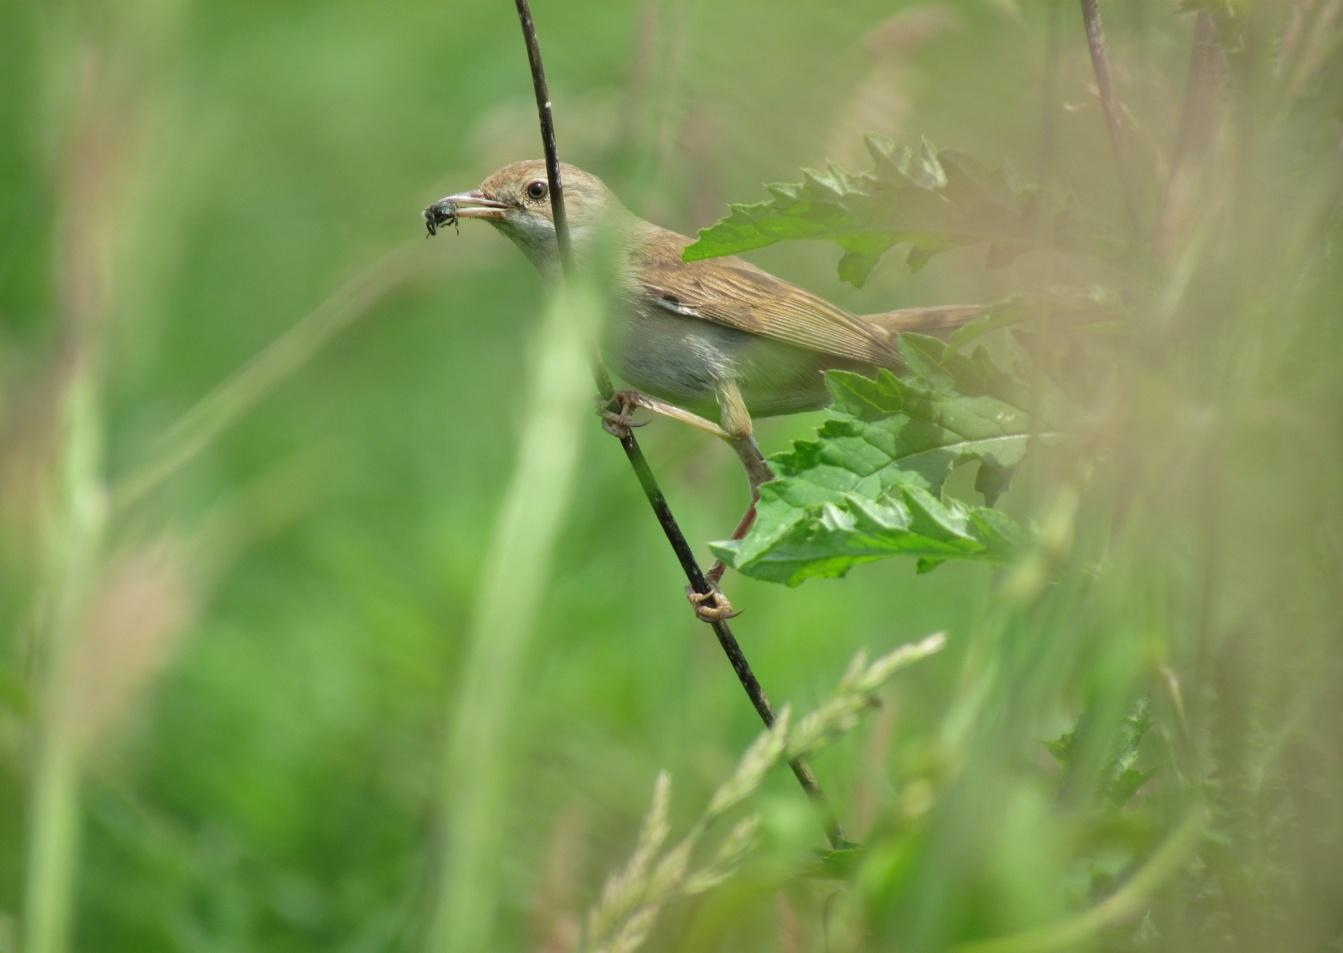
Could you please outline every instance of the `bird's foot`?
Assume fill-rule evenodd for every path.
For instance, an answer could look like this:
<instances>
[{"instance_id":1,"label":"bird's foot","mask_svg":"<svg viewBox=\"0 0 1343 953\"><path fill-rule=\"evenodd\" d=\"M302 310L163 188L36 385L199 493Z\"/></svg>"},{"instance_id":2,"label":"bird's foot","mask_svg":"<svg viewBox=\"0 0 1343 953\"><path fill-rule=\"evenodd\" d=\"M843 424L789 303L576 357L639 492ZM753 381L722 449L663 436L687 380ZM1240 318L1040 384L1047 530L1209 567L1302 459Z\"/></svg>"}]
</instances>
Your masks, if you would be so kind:
<instances>
[{"instance_id":1,"label":"bird's foot","mask_svg":"<svg viewBox=\"0 0 1343 953\"><path fill-rule=\"evenodd\" d=\"M633 413L640 405L637 392L626 390L617 392L608 400L597 397L597 408L602 420L603 429L608 433L620 439L630 436L632 428L645 426L647 422L634 422Z\"/></svg>"},{"instance_id":2,"label":"bird's foot","mask_svg":"<svg viewBox=\"0 0 1343 953\"><path fill-rule=\"evenodd\" d=\"M696 592L692 587L687 587L686 595L694 610L696 616L700 621L711 624L733 618L740 614L723 593L715 581L710 581L711 591L707 593Z\"/></svg>"}]
</instances>

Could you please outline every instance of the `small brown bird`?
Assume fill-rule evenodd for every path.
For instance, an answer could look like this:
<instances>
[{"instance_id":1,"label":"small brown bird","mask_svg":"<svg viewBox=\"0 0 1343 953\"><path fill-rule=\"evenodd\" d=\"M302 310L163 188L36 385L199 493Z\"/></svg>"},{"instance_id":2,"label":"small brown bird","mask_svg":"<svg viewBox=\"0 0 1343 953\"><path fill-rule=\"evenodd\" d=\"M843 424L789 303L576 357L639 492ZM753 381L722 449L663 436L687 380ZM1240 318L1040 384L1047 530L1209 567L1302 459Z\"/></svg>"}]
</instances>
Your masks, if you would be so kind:
<instances>
[{"instance_id":1,"label":"small brown bird","mask_svg":"<svg viewBox=\"0 0 1343 953\"><path fill-rule=\"evenodd\" d=\"M606 428L618 436L632 425L631 412L638 407L690 424L727 441L739 455L750 481L752 502L732 537L744 536L753 521L759 485L774 476L753 438L752 418L818 409L830 402L822 372L831 369L902 368L894 339L905 330L925 332L956 327L983 311L975 306L917 308L857 316L734 256L686 263L681 254L692 239L648 222L630 213L600 179L574 166L562 164L561 179L575 259L580 266L599 257L604 236L615 236L616 289L621 298L602 348L607 361L633 389L621 391L603 415ZM544 161L532 160L509 164L494 172L474 191L447 196L424 209L424 219L431 235L442 225L466 219L485 219L510 238L544 274L560 266ZM713 601L691 595L699 616L707 621L731 615L731 606L719 592ZM709 573L715 586L724 570L720 562Z\"/></svg>"}]
</instances>

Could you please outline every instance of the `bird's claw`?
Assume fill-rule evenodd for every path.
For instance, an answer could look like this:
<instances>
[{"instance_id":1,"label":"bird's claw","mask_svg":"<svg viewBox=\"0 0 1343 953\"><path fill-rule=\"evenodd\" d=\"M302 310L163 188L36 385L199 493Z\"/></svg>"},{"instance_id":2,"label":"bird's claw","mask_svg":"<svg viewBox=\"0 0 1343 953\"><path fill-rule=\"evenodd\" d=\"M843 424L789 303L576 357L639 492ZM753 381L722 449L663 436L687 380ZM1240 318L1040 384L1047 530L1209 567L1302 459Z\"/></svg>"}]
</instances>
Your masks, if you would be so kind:
<instances>
[{"instance_id":1,"label":"bird's claw","mask_svg":"<svg viewBox=\"0 0 1343 953\"><path fill-rule=\"evenodd\" d=\"M711 624L733 618L740 614L715 583L711 582L712 590L707 593L700 593L687 586L686 595L694 610L696 616L700 621Z\"/></svg>"},{"instance_id":2,"label":"bird's claw","mask_svg":"<svg viewBox=\"0 0 1343 953\"><path fill-rule=\"evenodd\" d=\"M619 391L608 400L597 399L598 410L601 416L603 429L608 433L620 439L630 436L632 428L645 426L647 422L635 422L633 418L634 411L639 406L634 394L629 391Z\"/></svg>"}]
</instances>

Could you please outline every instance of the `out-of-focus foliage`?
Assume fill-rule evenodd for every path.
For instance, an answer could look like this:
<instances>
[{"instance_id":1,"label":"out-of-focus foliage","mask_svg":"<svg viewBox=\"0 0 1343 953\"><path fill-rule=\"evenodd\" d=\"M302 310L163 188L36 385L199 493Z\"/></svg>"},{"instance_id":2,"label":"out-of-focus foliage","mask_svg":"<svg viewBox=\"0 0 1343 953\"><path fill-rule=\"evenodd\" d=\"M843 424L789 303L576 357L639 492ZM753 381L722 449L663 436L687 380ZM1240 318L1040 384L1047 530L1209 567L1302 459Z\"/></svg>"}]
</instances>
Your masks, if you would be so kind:
<instances>
[{"instance_id":1,"label":"out-of-focus foliage","mask_svg":"<svg viewBox=\"0 0 1343 953\"><path fill-rule=\"evenodd\" d=\"M480 226L424 242L420 208L513 160L541 154L514 10L501 3L0 3L0 488L0 951L348 951L577 949L609 874L625 868L660 771L676 779L666 830L688 831L760 730L718 648L685 606L681 579L622 455L595 422L554 427L544 287L514 248ZM946 631L946 649L894 680L864 720L813 760L850 844L833 853L788 771L772 770L708 832L704 890L663 904L642 946L649 951L1327 951L1343 936L1343 635L1338 614L1343 430L1339 4L1102 2L1133 199L1127 212L1074 0L977 3L534 0L564 158L600 174L635 212L691 235L729 203L810 167L865 168L864 134L944 145L937 162L957 191L952 246L892 205L882 225L854 195L836 201L865 237L845 276L814 242L755 243L752 260L861 314L925 304L1026 301L941 344L907 340L914 376L877 393L956 407L990 398L1067 438L1027 451L1006 487L972 459L925 489L940 507L993 505L1022 528L1007 562L952 560L928 575L892 559L793 590L728 572L736 629L775 705L814 711L850 659ZM700 434L659 421L638 432L672 505L701 554L739 518L745 490L735 457ZM775 453L825 427L879 424L847 412L759 422L760 444ZM546 523L518 576L485 557L529 541L519 513ZM902 233L937 251L913 271L881 253ZM1017 168L1031 193L964 171ZM1051 288L1102 289L1080 310ZM1014 240L981 241L998 222Z\"/></svg>"},{"instance_id":2,"label":"out-of-focus foliage","mask_svg":"<svg viewBox=\"0 0 1343 953\"><path fill-rule=\"evenodd\" d=\"M746 815L729 831L712 860L697 870L691 868L700 841L713 824L756 795L769 771L790 760L812 756L857 726L859 715L880 705L876 693L900 670L943 649L945 636L938 634L898 648L869 663L865 651L855 657L834 692L819 707L794 723L787 708L778 713L777 720L748 747L731 776L722 782L688 832L671 849L663 849L669 833L668 812L670 781L666 774L659 775L651 805L629 860L608 878L600 900L588 916L583 947L595 953L630 953L644 944L663 906L679 895L692 896L719 887L735 874L744 857L753 849L760 824L759 815ZM852 848L837 845L827 856L846 853Z\"/></svg>"},{"instance_id":3,"label":"out-of-focus foliage","mask_svg":"<svg viewBox=\"0 0 1343 953\"><path fill-rule=\"evenodd\" d=\"M733 204L731 216L701 231L698 240L685 249L686 261L733 254L788 240L823 239L837 243L846 251L838 266L840 279L861 287L883 254L897 245L910 245L906 261L911 269L920 268L935 254L970 245L987 245L989 262L1001 265L1044 238L1071 243L1082 242L1065 209L1055 209L1036 190L1013 185L1004 169L989 169L971 156L949 150L937 151L926 139L917 147L898 144L877 135L865 140L876 167L869 173L851 174L833 166L822 172L806 171L802 184L778 183L766 186L774 198L758 204Z\"/></svg>"}]
</instances>

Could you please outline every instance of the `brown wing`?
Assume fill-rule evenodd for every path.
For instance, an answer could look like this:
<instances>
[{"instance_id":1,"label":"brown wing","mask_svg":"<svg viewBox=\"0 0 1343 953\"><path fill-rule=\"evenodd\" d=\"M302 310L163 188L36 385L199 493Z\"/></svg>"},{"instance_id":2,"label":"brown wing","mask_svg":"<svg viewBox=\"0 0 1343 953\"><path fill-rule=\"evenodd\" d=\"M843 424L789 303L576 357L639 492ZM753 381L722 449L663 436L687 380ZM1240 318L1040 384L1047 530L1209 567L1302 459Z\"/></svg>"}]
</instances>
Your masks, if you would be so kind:
<instances>
[{"instance_id":1,"label":"brown wing","mask_svg":"<svg viewBox=\"0 0 1343 953\"><path fill-rule=\"evenodd\" d=\"M632 263L645 293L661 307L675 314L697 318L819 352L873 364L894 365L901 362L886 333L846 311L737 258L731 257L684 263L680 254L690 239L661 229L635 250Z\"/></svg>"},{"instance_id":2,"label":"brown wing","mask_svg":"<svg viewBox=\"0 0 1343 953\"><path fill-rule=\"evenodd\" d=\"M910 331L924 333L949 332L988 312L989 308L983 305L950 305L914 307L873 314L862 315L860 320L894 334Z\"/></svg>"}]
</instances>

